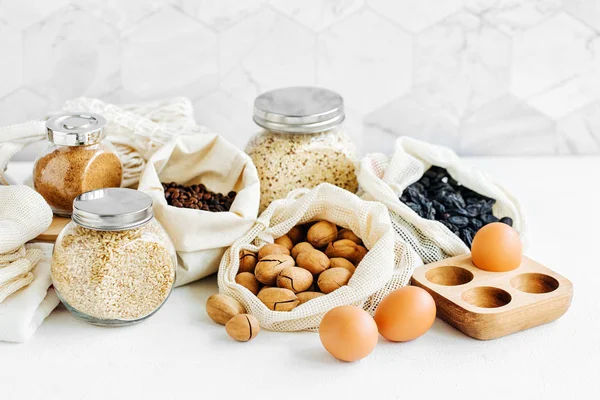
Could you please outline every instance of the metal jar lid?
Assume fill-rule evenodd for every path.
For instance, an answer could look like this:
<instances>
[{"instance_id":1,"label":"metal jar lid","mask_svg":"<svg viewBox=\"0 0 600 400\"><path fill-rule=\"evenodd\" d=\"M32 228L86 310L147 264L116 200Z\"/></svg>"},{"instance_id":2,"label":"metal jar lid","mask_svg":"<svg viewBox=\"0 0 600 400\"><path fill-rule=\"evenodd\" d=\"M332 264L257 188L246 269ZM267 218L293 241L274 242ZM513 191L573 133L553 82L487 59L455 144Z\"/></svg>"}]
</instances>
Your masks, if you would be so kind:
<instances>
[{"instance_id":1,"label":"metal jar lid","mask_svg":"<svg viewBox=\"0 0 600 400\"><path fill-rule=\"evenodd\" d=\"M62 114L56 115L47 120L46 125L48 133L48 139L55 144L66 146L83 146L97 143L104 138L103 129L107 122L105 118L100 115L92 113L86 113L68 112Z\"/></svg>"},{"instance_id":2,"label":"metal jar lid","mask_svg":"<svg viewBox=\"0 0 600 400\"><path fill-rule=\"evenodd\" d=\"M145 193L133 189L121 188L106 188L90 191L82 194L75 198L73 204L72 221L84 227L95 230L115 231L131 229L139 227L149 222L153 218L152 201L151 197Z\"/></svg>"},{"instance_id":3,"label":"metal jar lid","mask_svg":"<svg viewBox=\"0 0 600 400\"><path fill-rule=\"evenodd\" d=\"M343 98L337 93L327 89L315 87L289 87L266 92L257 97L254 104L254 121L260 126L268 130L283 133L295 133L308 134L326 131L340 124L345 119Z\"/></svg>"}]
</instances>

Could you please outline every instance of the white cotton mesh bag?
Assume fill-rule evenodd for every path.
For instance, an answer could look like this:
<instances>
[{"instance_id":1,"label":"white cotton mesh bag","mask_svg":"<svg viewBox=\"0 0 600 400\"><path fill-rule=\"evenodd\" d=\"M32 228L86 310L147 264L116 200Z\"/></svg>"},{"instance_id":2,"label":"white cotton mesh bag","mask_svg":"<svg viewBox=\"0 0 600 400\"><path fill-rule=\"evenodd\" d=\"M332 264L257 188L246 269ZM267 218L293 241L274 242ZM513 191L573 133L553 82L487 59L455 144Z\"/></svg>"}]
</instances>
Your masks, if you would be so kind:
<instances>
[{"instance_id":1,"label":"white cotton mesh bag","mask_svg":"<svg viewBox=\"0 0 600 400\"><path fill-rule=\"evenodd\" d=\"M39 249L25 249L24 244L38 236L50 226L52 219L52 211L41 196L31 188L21 185L16 186L0 186L0 303L7 297L21 288L31 283L34 277L31 271L43 255Z\"/></svg>"},{"instance_id":2,"label":"white cotton mesh bag","mask_svg":"<svg viewBox=\"0 0 600 400\"><path fill-rule=\"evenodd\" d=\"M395 151L391 158L379 153L368 155L362 159L357 175L363 199L381 202L388 208L397 243L408 243L418 254L425 264L465 253L470 251L461 239L439 222L422 218L409 207L398 199L408 186L419 180L428 169L435 165L446 169L451 176L462 185L480 194L496 200L492 213L497 217L510 217L513 221L513 226L519 233L526 248L528 231L526 221L518 201L514 196L482 172L465 165L453 151L445 147L434 145L407 137L400 137L395 144Z\"/></svg>"},{"instance_id":3,"label":"white cotton mesh bag","mask_svg":"<svg viewBox=\"0 0 600 400\"><path fill-rule=\"evenodd\" d=\"M403 250L403 255L397 258L403 262L399 265L394 264L394 236L386 208L381 204L362 200L352 193L324 182L312 190L302 189L291 192L288 198L274 201L261 215L252 229L229 248L222 259L219 269L218 280L220 291L237 299L245 306L247 312L257 317L262 328L277 331L317 330L323 315L332 308L343 305L355 305L363 308L372 314L383 297L392 289L400 286L401 282L395 279L395 271L402 270L404 275L410 272L420 260L407 245ZM326 220L353 231L361 238L369 251L357 268L349 283L329 294L311 300L288 312L270 310L249 290L235 282L235 277L239 269L239 251L245 249L256 252L262 246L285 234L294 226L316 220Z\"/></svg>"}]
</instances>

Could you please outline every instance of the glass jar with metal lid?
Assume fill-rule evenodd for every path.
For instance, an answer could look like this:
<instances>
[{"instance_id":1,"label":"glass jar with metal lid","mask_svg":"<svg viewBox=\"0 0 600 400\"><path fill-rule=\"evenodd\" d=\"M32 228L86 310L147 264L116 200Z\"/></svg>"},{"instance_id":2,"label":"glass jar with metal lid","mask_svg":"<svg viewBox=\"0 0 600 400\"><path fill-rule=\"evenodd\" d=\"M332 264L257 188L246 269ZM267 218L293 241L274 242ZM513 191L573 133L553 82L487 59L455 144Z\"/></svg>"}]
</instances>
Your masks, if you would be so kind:
<instances>
[{"instance_id":1,"label":"glass jar with metal lid","mask_svg":"<svg viewBox=\"0 0 600 400\"><path fill-rule=\"evenodd\" d=\"M61 301L73 315L90 323L100 325L125 325L141 321L153 314L165 303L175 283L177 258L173 244L160 223L154 219L151 196L137 190L121 188L108 188L87 192L77 197L73 203L72 219L61 232L56 241L53 253L51 269L53 285Z\"/></svg>"},{"instance_id":2,"label":"glass jar with metal lid","mask_svg":"<svg viewBox=\"0 0 600 400\"><path fill-rule=\"evenodd\" d=\"M91 190L110 187L120 187L122 178L122 164L116 151L110 142L105 139L104 128L106 121L102 116L90 113L65 113L51 117L46 124L50 145L42 155L35 161L33 173L33 181L34 187L44 198L57 215L67 216L71 214L73 201L78 195Z\"/></svg>"},{"instance_id":3,"label":"glass jar with metal lid","mask_svg":"<svg viewBox=\"0 0 600 400\"><path fill-rule=\"evenodd\" d=\"M339 94L326 89L314 87L289 87L275 90L261 94L254 102L254 121L265 130L253 136L246 147L246 151L256 166L261 182L261 211L265 209L273 200L283 198L292 190L299 188L311 188L323 182L327 182L353 192L359 189L355 172L355 147L343 130L341 125L345 117L343 99Z\"/></svg>"}]
</instances>

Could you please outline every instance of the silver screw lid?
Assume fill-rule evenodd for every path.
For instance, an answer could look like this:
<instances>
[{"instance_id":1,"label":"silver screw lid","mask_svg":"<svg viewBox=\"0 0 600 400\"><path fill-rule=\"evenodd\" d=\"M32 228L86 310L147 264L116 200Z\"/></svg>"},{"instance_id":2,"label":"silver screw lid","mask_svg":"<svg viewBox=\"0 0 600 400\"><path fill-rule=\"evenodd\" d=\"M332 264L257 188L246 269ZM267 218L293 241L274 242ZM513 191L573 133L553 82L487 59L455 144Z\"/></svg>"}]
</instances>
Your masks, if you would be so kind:
<instances>
[{"instance_id":1,"label":"silver screw lid","mask_svg":"<svg viewBox=\"0 0 600 400\"><path fill-rule=\"evenodd\" d=\"M62 114L56 115L47 120L46 125L48 132L48 139L57 145L72 146L83 146L97 143L104 138L103 129L107 122L105 118L100 115L92 113L86 113L68 112Z\"/></svg>"},{"instance_id":2,"label":"silver screw lid","mask_svg":"<svg viewBox=\"0 0 600 400\"><path fill-rule=\"evenodd\" d=\"M327 89L315 87L289 87L266 92L257 97L254 104L254 121L260 126L268 130L283 133L295 133L308 134L326 131L340 124L345 119L343 98L337 93Z\"/></svg>"},{"instance_id":3,"label":"silver screw lid","mask_svg":"<svg viewBox=\"0 0 600 400\"><path fill-rule=\"evenodd\" d=\"M151 197L145 193L133 189L121 188L106 188L86 192L80 195L74 200L73 204L72 221L88 229L98 230L113 231L131 229L139 227L149 222L153 218L152 201Z\"/></svg>"}]
</instances>

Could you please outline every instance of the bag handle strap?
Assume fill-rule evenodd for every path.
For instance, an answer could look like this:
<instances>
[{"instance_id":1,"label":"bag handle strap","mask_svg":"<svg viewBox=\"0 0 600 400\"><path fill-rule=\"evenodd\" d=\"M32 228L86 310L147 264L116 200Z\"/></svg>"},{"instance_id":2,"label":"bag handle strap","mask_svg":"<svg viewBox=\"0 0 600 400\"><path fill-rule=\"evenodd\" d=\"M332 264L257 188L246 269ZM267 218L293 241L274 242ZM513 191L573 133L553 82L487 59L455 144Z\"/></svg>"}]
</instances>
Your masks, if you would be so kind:
<instances>
[{"instance_id":1,"label":"bag handle strap","mask_svg":"<svg viewBox=\"0 0 600 400\"><path fill-rule=\"evenodd\" d=\"M0 184L5 186L9 184L4 175L9 161L15 154L27 146L33 143L44 139L47 134L47 129L45 125L45 121L30 121L28 122L4 127L0 127Z\"/></svg>"}]
</instances>

